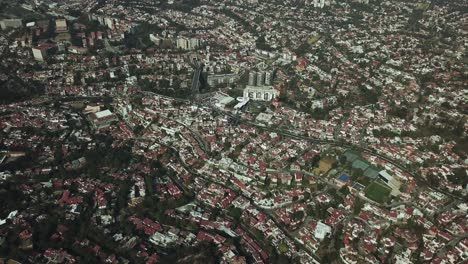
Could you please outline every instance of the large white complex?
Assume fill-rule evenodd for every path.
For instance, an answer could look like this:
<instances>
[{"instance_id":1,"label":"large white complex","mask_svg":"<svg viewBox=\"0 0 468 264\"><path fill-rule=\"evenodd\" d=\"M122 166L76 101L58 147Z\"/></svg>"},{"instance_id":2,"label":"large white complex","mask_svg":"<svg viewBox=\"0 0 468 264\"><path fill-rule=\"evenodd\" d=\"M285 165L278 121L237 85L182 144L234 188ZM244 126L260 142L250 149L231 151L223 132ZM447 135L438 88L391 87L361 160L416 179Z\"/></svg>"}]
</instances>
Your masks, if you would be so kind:
<instances>
[{"instance_id":1,"label":"large white complex","mask_svg":"<svg viewBox=\"0 0 468 264\"><path fill-rule=\"evenodd\" d=\"M210 86L213 86L221 84L232 84L238 81L239 79L239 75L235 74L216 74L214 75L208 75L207 81Z\"/></svg>"},{"instance_id":2,"label":"large white complex","mask_svg":"<svg viewBox=\"0 0 468 264\"><path fill-rule=\"evenodd\" d=\"M309 0L305 3L309 3L307 4L314 6L312 7L323 8L325 6L329 6L331 1L329 0Z\"/></svg>"},{"instance_id":3,"label":"large white complex","mask_svg":"<svg viewBox=\"0 0 468 264\"><path fill-rule=\"evenodd\" d=\"M244 98L248 98L252 100L269 101L277 97L277 91L271 86L250 86L248 84L244 90L243 95Z\"/></svg>"},{"instance_id":4,"label":"large white complex","mask_svg":"<svg viewBox=\"0 0 468 264\"><path fill-rule=\"evenodd\" d=\"M111 17L106 17L93 14L89 14L88 17L88 19L94 21L98 21L99 23L100 24L106 26L110 29L114 29L115 26L118 22L118 20Z\"/></svg>"},{"instance_id":5,"label":"large white complex","mask_svg":"<svg viewBox=\"0 0 468 264\"><path fill-rule=\"evenodd\" d=\"M249 74L248 85L251 86L264 86L264 85L268 86L272 84L273 78L273 74L271 71L261 72L250 71Z\"/></svg>"},{"instance_id":6,"label":"large white complex","mask_svg":"<svg viewBox=\"0 0 468 264\"><path fill-rule=\"evenodd\" d=\"M193 50L199 47L200 43L200 41L199 39L191 38L187 38L183 37L181 38L177 38L176 42L176 46L178 49L187 50Z\"/></svg>"}]
</instances>

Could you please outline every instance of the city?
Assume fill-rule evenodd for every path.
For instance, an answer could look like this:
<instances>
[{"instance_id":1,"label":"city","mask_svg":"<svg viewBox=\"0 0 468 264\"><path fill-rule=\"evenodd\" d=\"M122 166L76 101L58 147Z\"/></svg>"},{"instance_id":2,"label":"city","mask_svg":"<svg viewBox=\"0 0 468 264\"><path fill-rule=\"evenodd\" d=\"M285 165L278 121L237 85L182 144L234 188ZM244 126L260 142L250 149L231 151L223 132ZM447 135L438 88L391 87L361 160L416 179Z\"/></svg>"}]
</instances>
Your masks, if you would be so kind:
<instances>
[{"instance_id":1,"label":"city","mask_svg":"<svg viewBox=\"0 0 468 264\"><path fill-rule=\"evenodd\" d=\"M468 4L465 0L300 0L288 1L266 0L217 1L201 0L24 0L0 2L0 201L0 263L435 263L466 263L468 259L468 155L467 88Z\"/></svg>"}]
</instances>

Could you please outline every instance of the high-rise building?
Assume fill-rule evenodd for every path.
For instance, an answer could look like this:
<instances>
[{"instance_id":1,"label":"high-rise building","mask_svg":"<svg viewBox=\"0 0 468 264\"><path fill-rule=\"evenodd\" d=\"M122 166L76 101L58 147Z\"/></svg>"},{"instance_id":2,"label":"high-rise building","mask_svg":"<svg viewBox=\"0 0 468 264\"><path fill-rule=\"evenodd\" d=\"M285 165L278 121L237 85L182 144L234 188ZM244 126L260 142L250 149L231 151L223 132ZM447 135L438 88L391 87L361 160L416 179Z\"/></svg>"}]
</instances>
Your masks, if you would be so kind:
<instances>
[{"instance_id":1,"label":"high-rise building","mask_svg":"<svg viewBox=\"0 0 468 264\"><path fill-rule=\"evenodd\" d=\"M188 43L187 39L183 38L178 38L176 41L176 46L178 49L187 50L188 48Z\"/></svg>"},{"instance_id":2,"label":"high-rise building","mask_svg":"<svg viewBox=\"0 0 468 264\"><path fill-rule=\"evenodd\" d=\"M238 81L239 80L239 76L236 74L235 74L231 73L233 74L220 74L210 75L208 76L207 81L208 85L213 86L221 84L232 84Z\"/></svg>"},{"instance_id":3,"label":"high-rise building","mask_svg":"<svg viewBox=\"0 0 468 264\"><path fill-rule=\"evenodd\" d=\"M194 49L198 48L200 44L200 40L195 38L190 38L189 41L189 49Z\"/></svg>"},{"instance_id":4,"label":"high-rise building","mask_svg":"<svg viewBox=\"0 0 468 264\"><path fill-rule=\"evenodd\" d=\"M272 85L272 73L271 71L267 71L265 74L265 85Z\"/></svg>"},{"instance_id":5,"label":"high-rise building","mask_svg":"<svg viewBox=\"0 0 468 264\"><path fill-rule=\"evenodd\" d=\"M200 43L200 40L195 38L189 38L181 37L176 39L176 46L178 49L187 50L193 50L199 47Z\"/></svg>"},{"instance_id":6,"label":"high-rise building","mask_svg":"<svg viewBox=\"0 0 468 264\"><path fill-rule=\"evenodd\" d=\"M258 72L257 75L257 86L263 86L265 83L265 73L263 72Z\"/></svg>"},{"instance_id":7,"label":"high-rise building","mask_svg":"<svg viewBox=\"0 0 468 264\"><path fill-rule=\"evenodd\" d=\"M249 74L248 85L251 86L255 86L256 84L256 72L252 71L250 71Z\"/></svg>"}]
</instances>

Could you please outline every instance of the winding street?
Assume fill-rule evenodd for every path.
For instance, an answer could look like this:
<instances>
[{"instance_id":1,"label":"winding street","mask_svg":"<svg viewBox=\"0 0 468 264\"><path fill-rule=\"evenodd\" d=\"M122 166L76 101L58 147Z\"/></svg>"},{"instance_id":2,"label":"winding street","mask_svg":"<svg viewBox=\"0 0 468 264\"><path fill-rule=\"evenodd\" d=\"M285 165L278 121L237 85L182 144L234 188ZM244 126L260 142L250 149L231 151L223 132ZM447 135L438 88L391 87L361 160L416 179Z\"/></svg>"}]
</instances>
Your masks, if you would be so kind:
<instances>
[{"instance_id":1,"label":"winding street","mask_svg":"<svg viewBox=\"0 0 468 264\"><path fill-rule=\"evenodd\" d=\"M197 177L202 178L208 182L216 183L234 192L237 196L241 196L246 199L250 201L253 206L259 211L266 215L269 219L273 221L278 228L290 239L294 242L297 247L300 248L309 254L314 257L314 264L320 264L320 258L301 244L296 241L294 237L286 228L282 227L276 219L272 217L270 213L265 210L257 205L252 199L244 195L236 189L231 186L227 185L223 182L219 181L214 181L213 178L210 178L200 173L193 169L184 162L180 155L179 151L174 147L169 145L162 142L157 141L155 142L168 148L173 152L180 163L188 172ZM190 193L193 193L186 188L176 177L170 178L176 183L178 187ZM146 138L138 138L140 139L147 140Z\"/></svg>"},{"instance_id":2,"label":"winding street","mask_svg":"<svg viewBox=\"0 0 468 264\"><path fill-rule=\"evenodd\" d=\"M236 121L236 124L245 124L276 133L288 137L302 140L306 140L314 143L354 149L367 153L380 158L386 161L405 172L409 173L413 177L419 182L427 185L427 182L418 174L408 169L397 161L372 149L342 141L334 140L327 140L311 137L296 134L290 131L261 125L254 122L242 119L238 116L228 112L223 111L213 106L210 106L214 111L228 116ZM320 258L296 240L292 232L290 232L280 225L278 221L271 215L271 213L257 205L251 198L245 196L238 190L224 183L206 176L193 169L184 162L180 155L179 151L174 147L161 142L158 143L167 147L174 153L180 163L189 172L195 176L202 178L208 182L215 182L225 188L229 189L238 195L243 197L250 201L255 208L266 215L270 220L274 222L283 233L296 244L296 246L313 256L315 263L320 263ZM194 135L193 131L182 123L178 122L180 124L189 129L192 135L197 139L197 143L206 151L202 139ZM463 199L443 190L436 188L431 188L458 200L462 200ZM176 177L172 177L172 180L183 190L191 193ZM187 102L184 99L179 101Z\"/></svg>"},{"instance_id":3,"label":"winding street","mask_svg":"<svg viewBox=\"0 0 468 264\"><path fill-rule=\"evenodd\" d=\"M229 116L232 118L236 119L238 123L242 123L273 132L292 138L305 140L319 144L327 144L333 146L342 147L351 149L355 149L360 151L380 158L388 162L404 172L408 173L410 175L418 181L418 183L422 184L433 190L444 194L456 200L462 201L466 201L467 198L460 197L440 188L430 185L421 175L416 172L409 169L404 166L398 161L387 156L383 154L379 153L372 149L342 141L336 140L327 140L311 137L296 134L286 130L260 125L254 122L246 120L241 119L240 117L225 111L216 108L212 108L216 111L220 112Z\"/></svg>"}]
</instances>

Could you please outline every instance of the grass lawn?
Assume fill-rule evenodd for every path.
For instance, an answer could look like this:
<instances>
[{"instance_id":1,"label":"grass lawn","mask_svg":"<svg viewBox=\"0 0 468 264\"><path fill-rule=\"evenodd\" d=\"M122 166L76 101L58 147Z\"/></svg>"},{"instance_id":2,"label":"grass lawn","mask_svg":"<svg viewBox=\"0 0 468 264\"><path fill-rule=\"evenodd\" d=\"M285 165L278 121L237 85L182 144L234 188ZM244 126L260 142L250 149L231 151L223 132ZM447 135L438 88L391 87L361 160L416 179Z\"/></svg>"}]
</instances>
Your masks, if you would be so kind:
<instances>
[{"instance_id":1,"label":"grass lawn","mask_svg":"<svg viewBox=\"0 0 468 264\"><path fill-rule=\"evenodd\" d=\"M309 45L311 45L318 41L321 37L319 36L313 36L309 38L307 42L308 42Z\"/></svg>"},{"instance_id":2,"label":"grass lawn","mask_svg":"<svg viewBox=\"0 0 468 264\"><path fill-rule=\"evenodd\" d=\"M365 191L366 197L370 198L370 199L379 203L383 203L388 199L390 192L391 194L391 189L381 184L376 182L372 182L367 188Z\"/></svg>"},{"instance_id":3,"label":"grass lawn","mask_svg":"<svg viewBox=\"0 0 468 264\"><path fill-rule=\"evenodd\" d=\"M258 114L265 111L266 109L266 107L264 103L252 101L247 105L247 111L252 113L254 114Z\"/></svg>"},{"instance_id":4,"label":"grass lawn","mask_svg":"<svg viewBox=\"0 0 468 264\"><path fill-rule=\"evenodd\" d=\"M371 182L370 178L369 178L365 176L360 176L362 177L358 177L358 179L356 181L361 184L365 186L367 186L371 183L370 180Z\"/></svg>"},{"instance_id":5,"label":"grass lawn","mask_svg":"<svg viewBox=\"0 0 468 264\"><path fill-rule=\"evenodd\" d=\"M420 3L417 5L417 9L419 9L425 11L430 7L430 3Z\"/></svg>"},{"instance_id":6,"label":"grass lawn","mask_svg":"<svg viewBox=\"0 0 468 264\"><path fill-rule=\"evenodd\" d=\"M281 243L278 247L278 248L280 252L281 253L283 254L287 252L289 248L288 248L287 244L283 243Z\"/></svg>"},{"instance_id":7,"label":"grass lawn","mask_svg":"<svg viewBox=\"0 0 468 264\"><path fill-rule=\"evenodd\" d=\"M319 168L313 168L312 173L315 174L313 175L317 177L320 176L320 172L321 173Z\"/></svg>"}]
</instances>

